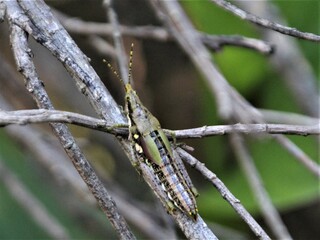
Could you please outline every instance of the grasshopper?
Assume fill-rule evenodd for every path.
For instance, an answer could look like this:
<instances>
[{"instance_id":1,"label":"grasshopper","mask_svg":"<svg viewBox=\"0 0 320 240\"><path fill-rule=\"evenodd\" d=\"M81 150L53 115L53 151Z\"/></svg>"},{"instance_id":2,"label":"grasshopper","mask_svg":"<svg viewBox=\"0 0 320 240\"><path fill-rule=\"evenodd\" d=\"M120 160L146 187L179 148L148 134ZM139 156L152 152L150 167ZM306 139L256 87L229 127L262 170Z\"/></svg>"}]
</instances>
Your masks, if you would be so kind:
<instances>
[{"instance_id":1,"label":"grasshopper","mask_svg":"<svg viewBox=\"0 0 320 240\"><path fill-rule=\"evenodd\" d=\"M136 155L140 162L139 164L147 167L154 177L150 182L154 185L152 188L159 188L156 192L165 203L168 212L170 213L177 209L185 213L196 222L198 211L195 198L198 195L196 190L193 186L184 166L180 158L174 155L172 148L168 139L161 127L159 122L141 102L136 92L130 85L133 54L133 43L130 51L129 70L128 83L124 83L115 71L113 71L124 85L125 91L125 112L127 116L129 124L129 138ZM111 64L107 65L112 69ZM160 187L161 192L158 191Z\"/></svg>"}]
</instances>

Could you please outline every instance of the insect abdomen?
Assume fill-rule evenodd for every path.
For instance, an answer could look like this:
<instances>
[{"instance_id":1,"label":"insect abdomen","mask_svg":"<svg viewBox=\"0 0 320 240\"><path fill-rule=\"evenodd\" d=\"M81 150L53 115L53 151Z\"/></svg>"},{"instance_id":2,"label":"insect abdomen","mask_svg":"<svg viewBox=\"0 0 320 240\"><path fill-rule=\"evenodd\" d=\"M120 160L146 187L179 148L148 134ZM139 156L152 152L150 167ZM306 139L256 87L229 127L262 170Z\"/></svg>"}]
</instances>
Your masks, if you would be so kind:
<instances>
[{"instance_id":1,"label":"insect abdomen","mask_svg":"<svg viewBox=\"0 0 320 240\"><path fill-rule=\"evenodd\" d=\"M193 195L191 191L186 182L181 174L170 153L163 142L163 140L159 135L158 131L154 131L150 133L150 135L156 145L162 160L160 164L158 164L152 160L152 156L147 156L149 161L146 163L151 167L161 183L163 189L166 193L168 197L175 207L186 213L196 221L197 215L197 209L195 200Z\"/></svg>"}]
</instances>

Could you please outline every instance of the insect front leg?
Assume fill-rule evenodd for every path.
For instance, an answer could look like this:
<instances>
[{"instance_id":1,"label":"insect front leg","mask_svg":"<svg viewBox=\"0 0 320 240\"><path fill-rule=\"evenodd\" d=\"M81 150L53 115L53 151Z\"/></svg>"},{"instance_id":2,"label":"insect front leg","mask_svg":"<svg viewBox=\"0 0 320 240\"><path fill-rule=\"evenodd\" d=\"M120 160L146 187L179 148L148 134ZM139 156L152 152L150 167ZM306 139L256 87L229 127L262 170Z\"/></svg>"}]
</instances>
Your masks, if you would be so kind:
<instances>
[{"instance_id":1,"label":"insect front leg","mask_svg":"<svg viewBox=\"0 0 320 240\"><path fill-rule=\"evenodd\" d=\"M120 135L121 136L125 135L128 128L128 124L118 123L120 124L116 124L109 126L111 125L98 125L97 127L102 130L111 134L114 134L116 136Z\"/></svg>"},{"instance_id":2,"label":"insect front leg","mask_svg":"<svg viewBox=\"0 0 320 240\"><path fill-rule=\"evenodd\" d=\"M176 146L177 144L176 136L174 131L170 130L167 130L166 128L165 133L168 137L169 134L173 142L173 145Z\"/></svg>"},{"instance_id":3,"label":"insect front leg","mask_svg":"<svg viewBox=\"0 0 320 240\"><path fill-rule=\"evenodd\" d=\"M143 151L139 143L138 142L139 137L140 137L137 131L137 130L136 126L131 126L129 129L129 133L128 140L129 140L131 145L131 149L132 149L136 160L133 162L133 166L136 168L138 167L141 161L143 161ZM140 175L140 171L138 171L139 173Z\"/></svg>"}]
</instances>

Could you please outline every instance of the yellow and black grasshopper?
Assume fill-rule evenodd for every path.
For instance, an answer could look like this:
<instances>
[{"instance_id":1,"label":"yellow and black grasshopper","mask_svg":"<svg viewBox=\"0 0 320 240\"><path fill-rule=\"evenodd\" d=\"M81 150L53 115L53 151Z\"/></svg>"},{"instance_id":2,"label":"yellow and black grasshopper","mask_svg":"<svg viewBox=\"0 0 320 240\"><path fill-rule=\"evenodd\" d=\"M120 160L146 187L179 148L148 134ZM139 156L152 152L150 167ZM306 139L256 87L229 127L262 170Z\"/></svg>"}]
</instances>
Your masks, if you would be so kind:
<instances>
[{"instance_id":1,"label":"yellow and black grasshopper","mask_svg":"<svg viewBox=\"0 0 320 240\"><path fill-rule=\"evenodd\" d=\"M137 94L132 88L130 83L131 77L132 60L133 52L133 45L132 43L130 54L128 83L124 84L125 90L125 112L127 116L129 124L129 138L136 155L143 167L147 166L148 170L152 172L153 178L150 182L152 188L157 187L156 194L165 202L168 212L178 209L185 213L196 222L198 211L195 198L197 195L197 191L193 186L184 166L180 158L175 156L169 141L162 129L159 122L141 102ZM111 64L107 65L112 69Z\"/></svg>"}]
</instances>

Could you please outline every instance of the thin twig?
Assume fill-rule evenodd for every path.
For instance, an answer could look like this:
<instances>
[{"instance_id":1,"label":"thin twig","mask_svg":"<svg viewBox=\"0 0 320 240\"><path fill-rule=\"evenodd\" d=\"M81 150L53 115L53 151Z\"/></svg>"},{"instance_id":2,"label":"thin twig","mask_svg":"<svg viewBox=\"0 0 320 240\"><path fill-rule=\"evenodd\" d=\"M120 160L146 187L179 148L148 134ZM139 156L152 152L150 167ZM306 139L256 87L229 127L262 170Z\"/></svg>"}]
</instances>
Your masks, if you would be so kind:
<instances>
[{"instance_id":1,"label":"thin twig","mask_svg":"<svg viewBox=\"0 0 320 240\"><path fill-rule=\"evenodd\" d=\"M119 22L118 23L117 15L112 6L112 0L104 0L103 5L105 6L107 13L107 15L112 27L112 34L113 40L115 47L117 58L118 63L118 67L120 71L120 75L123 81L126 83L129 81L128 76L129 76L128 67L128 62L122 39Z\"/></svg>"},{"instance_id":2,"label":"thin twig","mask_svg":"<svg viewBox=\"0 0 320 240\"><path fill-rule=\"evenodd\" d=\"M301 125L295 125L273 124L242 124L226 125L210 126L206 126L198 128L179 130L174 131L176 138L199 138L216 135L223 135L233 133L237 133L256 134L260 133L279 134L285 134L304 135L302 136L311 135L320 135L320 127L319 123L311 126Z\"/></svg>"},{"instance_id":3,"label":"thin twig","mask_svg":"<svg viewBox=\"0 0 320 240\"><path fill-rule=\"evenodd\" d=\"M280 145L286 149L289 153L293 155L298 162L302 164L302 165L319 179L320 179L320 165L318 164L314 161L304 152L295 144L292 141L285 137L281 135L276 135L274 136L273 136Z\"/></svg>"},{"instance_id":4,"label":"thin twig","mask_svg":"<svg viewBox=\"0 0 320 240\"><path fill-rule=\"evenodd\" d=\"M0 159L0 175L1 183L3 183L7 190L14 198L30 215L34 221L40 227L50 236L54 239L70 239L70 237L63 225L62 225L49 213L45 207L27 188L17 177L13 172L6 167L2 159Z\"/></svg>"},{"instance_id":5,"label":"thin twig","mask_svg":"<svg viewBox=\"0 0 320 240\"><path fill-rule=\"evenodd\" d=\"M258 25L281 33L287 35L295 37L312 41L320 42L320 36L317 35L312 33L302 32L294 28L287 27L282 25L257 16L253 14L247 12L226 1L222 0L209 0L212 2L242 19L243 19Z\"/></svg>"},{"instance_id":6,"label":"thin twig","mask_svg":"<svg viewBox=\"0 0 320 240\"><path fill-rule=\"evenodd\" d=\"M112 24L108 23L90 22L75 18L70 17L65 14L61 13L60 11L54 10L54 13L59 19L63 25L69 32L79 34L89 35L112 36L113 34L113 29ZM160 41L167 41L171 38L169 32L165 28L153 26L131 26L119 25L119 29L122 35L130 36L143 39L152 39Z\"/></svg>"},{"instance_id":7,"label":"thin twig","mask_svg":"<svg viewBox=\"0 0 320 240\"><path fill-rule=\"evenodd\" d=\"M46 122L67 123L73 124L85 127L110 133L116 135L127 135L128 133L127 129L122 129L127 127L127 125L115 125L117 126L108 125L105 120L95 118L80 114L69 112L53 110L39 109L37 110L30 110L8 111L0 111L0 126L6 126L10 124L16 124L23 125L31 123L42 123Z\"/></svg>"},{"instance_id":8,"label":"thin twig","mask_svg":"<svg viewBox=\"0 0 320 240\"><path fill-rule=\"evenodd\" d=\"M221 195L233 208L239 215L248 225L255 235L260 239L270 239L269 237L256 221L252 217L246 210L242 205L238 199L230 192L220 179L203 164L191 155L180 148L177 148L177 151L183 160L200 172L208 181L212 183L215 188L219 191Z\"/></svg>"},{"instance_id":9,"label":"thin twig","mask_svg":"<svg viewBox=\"0 0 320 240\"><path fill-rule=\"evenodd\" d=\"M268 54L272 53L274 49L272 45L264 41L258 39L250 38L242 36L224 35L211 35L204 33L198 32L202 40L207 46L215 51L221 50L225 46L237 46L252 49L257 51L263 54ZM56 10L54 12L64 26L69 32L79 34L86 35L90 35L111 36L114 34L111 24L105 23L93 22L89 22L81 20L76 18L72 18ZM159 41L171 41L174 39L168 30L162 27L152 26L127 26L119 24L119 30L121 34L125 36L129 36L142 39L153 39Z\"/></svg>"},{"instance_id":10,"label":"thin twig","mask_svg":"<svg viewBox=\"0 0 320 240\"><path fill-rule=\"evenodd\" d=\"M0 23L2 23L3 22L5 18L6 6L4 2L2 1L0 1Z\"/></svg>"},{"instance_id":11,"label":"thin twig","mask_svg":"<svg viewBox=\"0 0 320 240\"><path fill-rule=\"evenodd\" d=\"M285 112L273 110L265 109L259 109L259 110L266 122L271 123L277 123L293 125L310 125L319 124L320 119L300 114L289 112Z\"/></svg>"},{"instance_id":12,"label":"thin twig","mask_svg":"<svg viewBox=\"0 0 320 240\"><path fill-rule=\"evenodd\" d=\"M302 112L314 117L319 117L319 106L320 102L317 77L315 74L310 63L306 58L305 54L303 54L296 38L289 38L284 35L280 36L277 32L264 28L259 28L258 30L266 41L276 43L277 51L268 59L281 78L279 79L283 80L292 96L293 101L295 101L300 108ZM238 1L239 5L250 12L251 11L262 17L267 16L277 22L284 25L286 24L285 19L280 15L281 11L277 8L275 4L270 1L251 2L245 1ZM318 3L314 3L316 7Z\"/></svg>"},{"instance_id":13,"label":"thin twig","mask_svg":"<svg viewBox=\"0 0 320 240\"><path fill-rule=\"evenodd\" d=\"M105 56L109 56L115 59L117 55L117 54L113 46L104 39L96 35L90 35L88 38L88 42L96 51Z\"/></svg>"},{"instance_id":14,"label":"thin twig","mask_svg":"<svg viewBox=\"0 0 320 240\"><path fill-rule=\"evenodd\" d=\"M220 50L225 46L237 46L255 50L263 54L270 54L274 52L274 46L265 42L265 41L260 40L237 35L213 35L203 34L202 33L201 38L204 44L210 48L216 51Z\"/></svg>"},{"instance_id":15,"label":"thin twig","mask_svg":"<svg viewBox=\"0 0 320 240\"><path fill-rule=\"evenodd\" d=\"M36 109L32 110L4 111L0 111L0 128L12 124L17 124L22 125L34 123L44 123L48 122L67 123L85 127L92 129L110 133L110 134L122 136L126 137L128 134L128 125L110 125L105 120L99 119L76 113L56 110ZM311 135L320 135L320 126L318 120L318 124L308 125L295 125L273 124L241 124L227 125L205 126L197 128L178 130L163 130L167 133L168 137L172 137L170 134L174 133L177 139L198 138L221 135L233 133L258 134L264 133L273 134L277 134L300 135L304 136Z\"/></svg>"},{"instance_id":16,"label":"thin twig","mask_svg":"<svg viewBox=\"0 0 320 240\"><path fill-rule=\"evenodd\" d=\"M233 148L247 179L247 181L250 186L265 219L271 230L274 234L277 239L292 239L285 225L281 219L280 214L274 206L264 186L261 178L245 145L241 136L237 134L231 134L230 136L231 144Z\"/></svg>"},{"instance_id":17,"label":"thin twig","mask_svg":"<svg viewBox=\"0 0 320 240\"><path fill-rule=\"evenodd\" d=\"M30 92L40 108L50 109L54 109L48 96L43 87L42 83L38 77L33 63L31 59L30 49L29 49L25 32L18 26L13 21L24 19L24 27L26 27L26 19L42 16L34 12L41 9L43 14L48 16L45 17L50 18L49 10L44 3L39 1L35 2L25 1L19 1L20 6L24 9L28 16L24 15L24 14L16 2L12 1L6 2L7 6L7 17L9 21L11 33L11 43L16 63L24 77L27 90ZM118 212L116 205L109 195L107 191L94 171L85 157L80 150L71 134L65 125L58 123L52 123L51 125L56 135L81 176L89 188L121 239L134 239L134 237L123 218ZM27 26L35 28L29 21ZM19 11L19 18L18 20L17 13Z\"/></svg>"}]
</instances>

